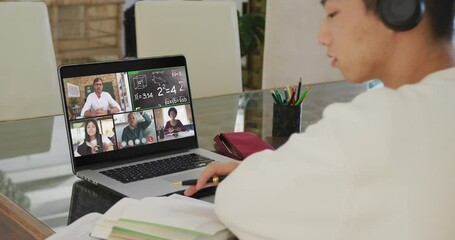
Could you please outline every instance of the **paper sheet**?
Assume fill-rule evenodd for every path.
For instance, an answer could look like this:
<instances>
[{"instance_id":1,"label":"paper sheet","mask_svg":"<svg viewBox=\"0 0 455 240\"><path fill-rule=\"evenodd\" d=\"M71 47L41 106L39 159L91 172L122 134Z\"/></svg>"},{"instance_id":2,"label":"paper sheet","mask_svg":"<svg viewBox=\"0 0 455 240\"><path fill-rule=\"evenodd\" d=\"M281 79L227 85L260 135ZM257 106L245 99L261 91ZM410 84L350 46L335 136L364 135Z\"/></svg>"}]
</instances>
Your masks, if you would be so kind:
<instances>
[{"instance_id":1,"label":"paper sheet","mask_svg":"<svg viewBox=\"0 0 455 240\"><path fill-rule=\"evenodd\" d=\"M90 234L96 221L101 218L102 214L93 212L95 213L90 213L80 218L62 230L54 234L45 240L88 240L97 239L90 236Z\"/></svg>"}]
</instances>

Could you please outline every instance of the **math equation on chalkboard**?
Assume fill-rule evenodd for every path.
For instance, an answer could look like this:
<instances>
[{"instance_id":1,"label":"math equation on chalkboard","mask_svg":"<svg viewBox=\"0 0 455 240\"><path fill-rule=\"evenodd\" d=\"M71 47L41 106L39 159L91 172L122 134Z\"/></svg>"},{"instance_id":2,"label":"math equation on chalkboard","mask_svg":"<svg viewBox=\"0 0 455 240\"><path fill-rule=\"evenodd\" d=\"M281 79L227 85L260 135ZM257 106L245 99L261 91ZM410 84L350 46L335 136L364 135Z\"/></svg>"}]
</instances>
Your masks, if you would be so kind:
<instances>
[{"instance_id":1,"label":"math equation on chalkboard","mask_svg":"<svg viewBox=\"0 0 455 240\"><path fill-rule=\"evenodd\" d=\"M189 102L189 97L185 67L172 67L174 68L169 68L148 70L128 72L128 76L131 90L134 109L140 109L160 107Z\"/></svg>"}]
</instances>

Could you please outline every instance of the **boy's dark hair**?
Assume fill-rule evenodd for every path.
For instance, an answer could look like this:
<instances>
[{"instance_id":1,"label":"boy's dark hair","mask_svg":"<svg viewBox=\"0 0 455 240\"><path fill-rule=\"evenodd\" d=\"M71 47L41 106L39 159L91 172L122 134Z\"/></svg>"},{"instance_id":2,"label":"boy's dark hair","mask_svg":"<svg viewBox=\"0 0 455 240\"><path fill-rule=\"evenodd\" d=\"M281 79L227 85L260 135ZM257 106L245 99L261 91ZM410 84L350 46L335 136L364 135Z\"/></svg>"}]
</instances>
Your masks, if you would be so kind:
<instances>
[{"instance_id":1,"label":"boy's dark hair","mask_svg":"<svg viewBox=\"0 0 455 240\"><path fill-rule=\"evenodd\" d=\"M455 0L424 0L426 9L425 8L425 13L429 17L429 21L433 38L439 40L451 40L453 32L454 6ZM377 11L378 0L363 0L367 10L372 11L379 15Z\"/></svg>"}]
</instances>

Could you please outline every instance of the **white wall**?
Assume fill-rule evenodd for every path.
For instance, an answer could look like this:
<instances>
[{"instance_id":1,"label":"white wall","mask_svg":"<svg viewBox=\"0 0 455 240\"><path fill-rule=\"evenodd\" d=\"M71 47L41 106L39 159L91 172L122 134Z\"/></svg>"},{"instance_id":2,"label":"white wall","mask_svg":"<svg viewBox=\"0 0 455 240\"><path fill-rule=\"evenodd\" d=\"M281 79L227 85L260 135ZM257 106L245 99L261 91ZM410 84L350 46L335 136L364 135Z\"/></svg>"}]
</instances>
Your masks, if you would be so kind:
<instances>
[{"instance_id":1,"label":"white wall","mask_svg":"<svg viewBox=\"0 0 455 240\"><path fill-rule=\"evenodd\" d=\"M325 12L319 1L297 0L272 0L267 2L266 24L264 56L263 75L263 89L296 85L301 76L304 84L322 82L334 81L343 79L340 72L330 66L330 60L328 59L325 47L319 45L317 41L317 36L320 24Z\"/></svg>"},{"instance_id":2,"label":"white wall","mask_svg":"<svg viewBox=\"0 0 455 240\"><path fill-rule=\"evenodd\" d=\"M205 0L208 1L232 1L236 3L238 11L239 11L241 14L243 10L242 6L242 3L249 1L247 0ZM125 6L130 6L134 4L134 3L138 1L139 0L125 0ZM153 1L165 1L163 0L150 0ZM183 1L185 0L176 0L178 1Z\"/></svg>"}]
</instances>

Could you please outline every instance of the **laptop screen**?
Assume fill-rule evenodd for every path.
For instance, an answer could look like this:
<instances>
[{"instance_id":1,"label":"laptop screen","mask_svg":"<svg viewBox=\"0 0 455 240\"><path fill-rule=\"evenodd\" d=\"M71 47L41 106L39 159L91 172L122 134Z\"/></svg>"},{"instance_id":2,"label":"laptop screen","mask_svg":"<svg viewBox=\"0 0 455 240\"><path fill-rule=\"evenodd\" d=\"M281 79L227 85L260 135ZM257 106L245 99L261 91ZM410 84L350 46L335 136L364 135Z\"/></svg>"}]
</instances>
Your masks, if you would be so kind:
<instances>
[{"instance_id":1,"label":"laptop screen","mask_svg":"<svg viewBox=\"0 0 455 240\"><path fill-rule=\"evenodd\" d=\"M155 154L171 151L197 147L196 133L185 59L182 55L144 59L126 60L122 61L61 66L59 70L61 86L66 117L70 151L73 161L73 167L80 167L110 161L125 161L129 159L145 157Z\"/></svg>"}]
</instances>

